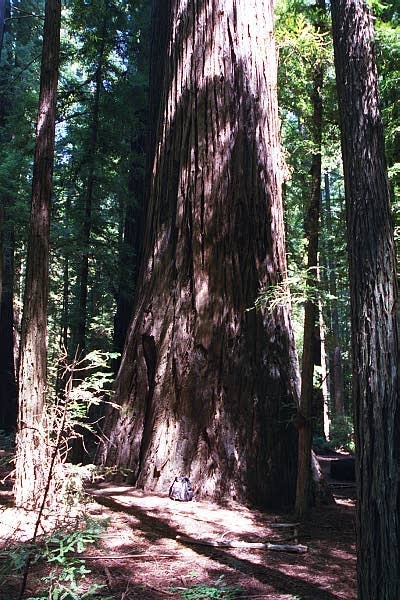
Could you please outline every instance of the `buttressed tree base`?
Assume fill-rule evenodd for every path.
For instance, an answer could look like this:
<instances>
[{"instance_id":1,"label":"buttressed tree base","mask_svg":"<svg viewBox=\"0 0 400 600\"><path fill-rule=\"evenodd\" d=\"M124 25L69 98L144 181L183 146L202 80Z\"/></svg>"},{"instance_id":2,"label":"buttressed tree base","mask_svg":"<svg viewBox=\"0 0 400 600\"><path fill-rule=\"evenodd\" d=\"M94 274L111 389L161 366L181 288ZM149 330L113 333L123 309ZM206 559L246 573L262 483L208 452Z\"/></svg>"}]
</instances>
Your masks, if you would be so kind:
<instances>
[{"instance_id":1,"label":"buttressed tree base","mask_svg":"<svg viewBox=\"0 0 400 600\"><path fill-rule=\"evenodd\" d=\"M261 286L277 284L286 273L286 263L281 194L281 161L278 130L276 79L277 65L273 32L273 3L268 0L205 0L201 2L167 2L161 0L155 3L154 19L150 122L155 125L150 153L151 179L147 208L142 269L138 286L136 307L124 351L114 399L119 406L108 413L104 431L108 440L100 452L100 462L130 470L129 480L146 489L168 494L168 489L175 476L189 476L197 496L213 499L234 498L262 505L286 506L293 503L296 483L296 433L291 421L297 403L298 371L288 307L250 312Z\"/></svg>"}]
</instances>

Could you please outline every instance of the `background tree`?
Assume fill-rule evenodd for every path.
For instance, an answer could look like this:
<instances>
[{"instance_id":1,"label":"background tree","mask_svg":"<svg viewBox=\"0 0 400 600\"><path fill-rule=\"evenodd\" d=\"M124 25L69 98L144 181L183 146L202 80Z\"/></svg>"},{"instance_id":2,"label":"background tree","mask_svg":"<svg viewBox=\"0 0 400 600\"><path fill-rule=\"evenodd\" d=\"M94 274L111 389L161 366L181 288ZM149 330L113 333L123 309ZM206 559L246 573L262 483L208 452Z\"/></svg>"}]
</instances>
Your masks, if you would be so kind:
<instances>
[{"instance_id":1,"label":"background tree","mask_svg":"<svg viewBox=\"0 0 400 600\"><path fill-rule=\"evenodd\" d=\"M167 489L176 474L185 473L191 476L199 495L212 498L233 497L279 506L293 502L295 483L295 431L290 421L297 399L297 366L287 306L268 312L246 311L254 302L259 286L278 283L286 272L286 265L280 187L281 183L276 90L276 60L273 33L272 2L262 0L231 3L224 0L210 0L200 6L190 1L183 10L178 3L155 2L150 123L157 124L150 147L152 178L146 221L143 268L134 316L117 381L116 400L121 406L109 414L105 430L108 441L101 457L106 464L131 469L130 480L147 489Z\"/></svg>"},{"instance_id":2,"label":"background tree","mask_svg":"<svg viewBox=\"0 0 400 600\"><path fill-rule=\"evenodd\" d=\"M374 1L371 3L374 15L376 58L378 65L380 102L385 133L385 144L389 181L391 189L392 204L395 221L395 237L397 253L397 269L399 273L400 257L400 201L400 130L399 126L400 108L398 100L398 90L400 86L400 15L397 4L392 2L380 2Z\"/></svg>"},{"instance_id":3,"label":"background tree","mask_svg":"<svg viewBox=\"0 0 400 600\"><path fill-rule=\"evenodd\" d=\"M0 207L0 429L8 433L15 430L17 417L17 390L14 354L14 254L15 239L14 224L10 214L15 199L9 188L0 184L2 200ZM2 0L0 4L0 66L1 72L7 71L7 60L2 58L5 23L6 17L10 15L10 8L9 3ZM9 141L9 134L6 130L5 123L9 109L7 99L4 95L0 100L0 140L3 144Z\"/></svg>"},{"instance_id":4,"label":"background tree","mask_svg":"<svg viewBox=\"0 0 400 600\"><path fill-rule=\"evenodd\" d=\"M279 49L278 89L282 124L282 142L285 150L286 178L284 189L285 222L287 237L290 283L292 295L292 317L300 359L307 364L308 387L312 389L312 421L314 432L314 442L324 447L328 438L331 444L341 446L345 428L351 444L352 425L350 394L351 380L348 356L350 343L349 322L349 297L346 248L346 234L343 195L338 118L333 61L333 48L328 32L330 27L327 14L322 22L314 3L301 0L282 0L278 3L277 18L277 38ZM323 195L320 207L321 218L314 230L319 233L318 253L319 270L307 270L310 205L309 200L315 172L315 164L320 152L322 167L327 174L322 181ZM304 304L312 299L315 304L321 303L320 323L307 334L308 344L304 358ZM323 97L324 117L321 129L321 145L315 144L315 116L321 112L314 107ZM335 403L336 390L342 390L341 407L346 407L346 416L341 409L338 418ZM318 69L324 72L323 85L319 86L315 80ZM343 362L332 359L342 354ZM334 368L336 364L344 365L345 369ZM322 340L327 342L322 349Z\"/></svg>"},{"instance_id":5,"label":"background tree","mask_svg":"<svg viewBox=\"0 0 400 600\"><path fill-rule=\"evenodd\" d=\"M33 176L31 213L20 354L19 407L17 441L15 492L16 504L27 508L36 507L41 504L47 480L48 454L46 420L47 344L47 316L49 277L49 244L50 214L54 152L56 105L59 57L61 9L61 0L46 0L45 10L39 103Z\"/></svg>"},{"instance_id":6,"label":"background tree","mask_svg":"<svg viewBox=\"0 0 400 600\"><path fill-rule=\"evenodd\" d=\"M3 282L0 301L0 428L10 432L15 432L17 417L17 389L16 374L17 370L20 286L21 261L25 261L25 250L28 213L29 182L31 174L33 149L34 145L32 125L37 109L37 91L38 65L35 60L40 55L39 28L42 29L42 21L32 13L24 14L24 18L20 18L19 2L12 3L5 2L2 9L6 18L0 62L0 201L1 223L0 227L1 261L1 278ZM34 10L29 3L25 3L25 9L29 11Z\"/></svg>"},{"instance_id":7,"label":"background tree","mask_svg":"<svg viewBox=\"0 0 400 600\"><path fill-rule=\"evenodd\" d=\"M298 419L299 440L298 457L298 472L296 494L296 511L299 516L305 514L311 505L311 461L313 426L314 366L316 362L316 333L319 327L318 300L312 296L306 299L304 309L304 331L301 376L301 389ZM312 107L312 141L314 146L311 164L311 192L304 222L307 241L307 272L306 291L314 289L317 280L320 220L321 186L322 168L322 145L323 111L322 95L324 66L322 61L316 63L314 67L312 93L311 97ZM325 0L319 0L315 5L315 26L318 34L323 33L324 26L325 6Z\"/></svg>"},{"instance_id":8,"label":"background tree","mask_svg":"<svg viewBox=\"0 0 400 600\"><path fill-rule=\"evenodd\" d=\"M54 272L50 310L50 332L56 356L60 338L68 349L69 355L73 356L78 346L89 351L95 348L111 351L115 341L116 349L121 349L127 326L125 304L132 306L136 250L135 246L136 206L141 200L145 150L143 140L146 124L145 110L146 70L148 66L144 33L148 22L148 1L123 2L110 0L88 6L73 2L64 17L68 33L62 40L63 58L60 82L59 108L62 125L58 139L55 178L58 201L55 207L52 231L52 243L54 250ZM63 310L59 310L61 300L60 289L64 290L62 302ZM113 318L116 311L115 332Z\"/></svg>"},{"instance_id":9,"label":"background tree","mask_svg":"<svg viewBox=\"0 0 400 600\"><path fill-rule=\"evenodd\" d=\"M352 326L353 382L357 460L358 503L357 508L357 538L359 598L394 600L400 596L399 542L400 538L400 411L398 313L398 296L395 254L389 190L386 167L383 129L378 102L378 81L375 63L372 18L366 3L361 0L339 0L331 5L339 106L341 118L342 144L348 226Z\"/></svg>"},{"instance_id":10,"label":"background tree","mask_svg":"<svg viewBox=\"0 0 400 600\"><path fill-rule=\"evenodd\" d=\"M0 55L2 50L3 42L6 16L7 12L7 5L6 0L0 0Z\"/></svg>"},{"instance_id":11,"label":"background tree","mask_svg":"<svg viewBox=\"0 0 400 600\"><path fill-rule=\"evenodd\" d=\"M325 236L326 255L326 263L327 275L326 279L330 297L330 301L328 307L329 320L331 325L330 380L330 384L332 404L336 416L343 416L345 412L344 391L344 382L342 364L342 358L338 300L337 271L336 264L334 242L332 235L332 227L333 223L331 205L331 193L329 172L324 172L324 217L326 229L329 234Z\"/></svg>"},{"instance_id":12,"label":"background tree","mask_svg":"<svg viewBox=\"0 0 400 600\"><path fill-rule=\"evenodd\" d=\"M130 100L133 110L133 118L131 122L131 133L128 178L126 194L120 194L120 209L119 262L118 279L115 287L116 309L114 320L114 350L122 355L127 332L133 311L140 257L142 247L144 226L143 219L143 207L145 191L145 160L148 143L148 86L149 52L150 3L144 2L136 9L135 20L130 23L131 45L131 51L130 70L135 73L132 83ZM115 371L119 367L120 359L115 360ZM125 120L126 112L125 107L122 115Z\"/></svg>"}]
</instances>

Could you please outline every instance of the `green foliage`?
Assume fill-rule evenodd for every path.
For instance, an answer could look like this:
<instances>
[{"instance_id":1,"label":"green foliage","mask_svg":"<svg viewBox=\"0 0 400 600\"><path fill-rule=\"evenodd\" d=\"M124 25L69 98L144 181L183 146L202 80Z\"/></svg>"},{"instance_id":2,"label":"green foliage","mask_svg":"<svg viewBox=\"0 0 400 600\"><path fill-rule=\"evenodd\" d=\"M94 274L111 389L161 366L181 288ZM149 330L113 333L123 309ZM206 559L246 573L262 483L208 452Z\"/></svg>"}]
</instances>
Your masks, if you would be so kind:
<instances>
[{"instance_id":1,"label":"green foliage","mask_svg":"<svg viewBox=\"0 0 400 600\"><path fill-rule=\"evenodd\" d=\"M73 363L68 368L72 378L72 384L68 389L69 410L73 419L75 418L80 422L91 405L99 405L111 392L114 378L110 362L118 357L118 353L93 350L84 356L84 358Z\"/></svg>"},{"instance_id":2,"label":"green foliage","mask_svg":"<svg viewBox=\"0 0 400 600\"><path fill-rule=\"evenodd\" d=\"M228 586L224 581L224 575L221 575L215 582L213 585L201 583L192 585L186 588L171 588L170 592L179 592L181 596L184 600L203 600L207 599L218 600L234 600L240 597L243 592L242 588L238 586Z\"/></svg>"},{"instance_id":3,"label":"green foliage","mask_svg":"<svg viewBox=\"0 0 400 600\"><path fill-rule=\"evenodd\" d=\"M321 288L316 269L312 267L288 276L281 281L274 285L267 286L260 291L255 303L255 308L259 309L263 308L269 311L272 311L282 306L298 304L304 304L307 300L317 304L322 294ZM332 297L327 293L323 293L326 299Z\"/></svg>"},{"instance_id":4,"label":"green foliage","mask_svg":"<svg viewBox=\"0 0 400 600\"><path fill-rule=\"evenodd\" d=\"M372 10L377 17L375 21L377 68L378 66L380 101L385 132L386 153L388 168L388 174L392 192L393 208L395 220L395 238L399 250L400 230L400 103L398 93L400 86L400 12L396 3L388 2L372 2Z\"/></svg>"},{"instance_id":5,"label":"green foliage","mask_svg":"<svg viewBox=\"0 0 400 600\"><path fill-rule=\"evenodd\" d=\"M87 585L85 580L90 573L83 558L79 556L91 545L96 544L108 525L108 520L94 520L86 517L84 526L81 530L67 531L57 531L45 538L43 542L34 544L28 543L23 543L10 547L2 556L0 575L0 586L5 586L11 574L15 577L23 574L28 559L47 573L39 582L40 592L29 600L81 600L88 598L96 598L100 589L105 586L93 585Z\"/></svg>"},{"instance_id":6,"label":"green foliage","mask_svg":"<svg viewBox=\"0 0 400 600\"><path fill-rule=\"evenodd\" d=\"M322 454L331 452L334 448L331 442L325 439L325 437L321 435L315 435L314 434L312 443L314 451L318 453L318 454Z\"/></svg>"},{"instance_id":7,"label":"green foliage","mask_svg":"<svg viewBox=\"0 0 400 600\"><path fill-rule=\"evenodd\" d=\"M60 364L54 367L53 378L59 377L63 384L63 388L58 395L48 402L49 428L49 441L60 456L60 473L55 474L56 486L59 490L64 502L69 503L68 498L79 502L79 496L83 487L81 479L88 473L79 471L79 466L65 464L70 449L71 441L76 438L84 440L87 432L96 438L97 434L97 421L103 413L105 403L111 403L110 398L114 378L110 363L119 354L94 350L81 359L76 359L70 364L65 354L60 360ZM91 468L88 464L83 471Z\"/></svg>"},{"instance_id":8,"label":"green foliage","mask_svg":"<svg viewBox=\"0 0 400 600\"><path fill-rule=\"evenodd\" d=\"M354 441L354 426L351 417L343 415L343 416L338 415L338 416L333 417L330 428L330 442L333 448L344 450L350 452L354 452L355 448Z\"/></svg>"}]
</instances>

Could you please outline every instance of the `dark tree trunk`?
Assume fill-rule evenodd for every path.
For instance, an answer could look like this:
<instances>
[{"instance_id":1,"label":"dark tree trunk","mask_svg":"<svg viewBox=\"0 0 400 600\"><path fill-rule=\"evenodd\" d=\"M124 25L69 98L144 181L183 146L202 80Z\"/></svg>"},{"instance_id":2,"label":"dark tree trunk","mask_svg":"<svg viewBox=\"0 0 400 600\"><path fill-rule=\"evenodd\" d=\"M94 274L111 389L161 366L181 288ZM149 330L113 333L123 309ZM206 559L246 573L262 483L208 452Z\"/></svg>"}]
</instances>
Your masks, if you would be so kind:
<instances>
[{"instance_id":1,"label":"dark tree trunk","mask_svg":"<svg viewBox=\"0 0 400 600\"><path fill-rule=\"evenodd\" d=\"M312 422L313 413L314 375L316 341L316 332L319 325L317 302L309 298L305 304L303 347L301 379L301 391L298 420L297 418L299 434L297 487L296 494L296 512L299 516L303 516L309 508L312 502L312 490L311 483L312 479L311 464L312 438L313 433ZM321 171L322 122L323 116L322 90L323 82L323 68L322 64L317 64L314 72L312 102L313 109L312 122L312 140L314 148L311 169L311 194L305 221L305 232L308 243L307 258L307 265L308 271L306 285L308 289L315 289L317 278L319 229L320 223ZM325 0L318 0L316 6L323 16L325 12ZM322 26L318 23L315 28L320 32Z\"/></svg>"},{"instance_id":2,"label":"dark tree trunk","mask_svg":"<svg viewBox=\"0 0 400 600\"><path fill-rule=\"evenodd\" d=\"M4 193L0 207L0 429L8 433L15 432L17 421L17 386L14 353L14 257L15 243L14 224L10 213L13 203L13 198ZM4 0L0 0L0 58L2 49L6 18L9 14L9 3ZM0 99L0 127L4 122L7 111L5 101Z\"/></svg>"},{"instance_id":3,"label":"dark tree trunk","mask_svg":"<svg viewBox=\"0 0 400 600\"><path fill-rule=\"evenodd\" d=\"M60 346L68 356L69 326L70 328L70 254L67 248L65 252L63 271L63 276L62 280L63 282L62 305L61 315L60 338ZM66 199L66 213L67 219L71 209L71 200L69 192Z\"/></svg>"},{"instance_id":4,"label":"dark tree trunk","mask_svg":"<svg viewBox=\"0 0 400 600\"><path fill-rule=\"evenodd\" d=\"M1 225L1 238L0 242L2 247L0 268L2 272L0 294L0 429L9 433L16 430L17 418L17 390L16 371L14 357L14 250L15 243L14 228L12 220L8 214L10 206L8 199L4 199L3 219Z\"/></svg>"},{"instance_id":5,"label":"dark tree trunk","mask_svg":"<svg viewBox=\"0 0 400 600\"><path fill-rule=\"evenodd\" d=\"M49 233L54 152L56 106L60 37L61 0L46 0L39 103L32 187L32 198L23 314L21 338L19 389L19 408L17 440L15 495L17 505L27 508L35 508L41 504L48 474L48 457L46 411L45 399L47 375L46 371L47 353L47 318L49 275Z\"/></svg>"},{"instance_id":6,"label":"dark tree trunk","mask_svg":"<svg viewBox=\"0 0 400 600\"><path fill-rule=\"evenodd\" d=\"M352 326L353 376L357 460L356 471L358 492L357 515L358 595L361 600L397 600L400 596L400 417L398 310L398 297L392 216L390 210L390 198L385 159L383 128L378 103L377 78L373 48L372 18L365 2L360 0L338 0L331 4L332 9L335 61L341 125L348 231Z\"/></svg>"},{"instance_id":7,"label":"dark tree trunk","mask_svg":"<svg viewBox=\"0 0 400 600\"><path fill-rule=\"evenodd\" d=\"M104 16L99 34L100 38L94 81L94 92L93 103L89 128L89 136L87 152L87 171L86 186L84 192L83 221L80 239L82 250L80 269L77 282L79 287L76 318L73 322L72 339L72 349L73 353L70 357L70 362L75 357L83 358L86 348L88 311L89 275L90 264L92 224L96 198L96 188L98 144L100 120L100 103L103 86L103 74L108 20L109 14L108 4L106 3ZM75 463L83 463L85 458L84 441L85 431L78 426L79 436L72 441L71 446L70 460Z\"/></svg>"},{"instance_id":8,"label":"dark tree trunk","mask_svg":"<svg viewBox=\"0 0 400 600\"><path fill-rule=\"evenodd\" d=\"M93 107L89 131L90 135L87 153L88 165L88 173L86 181L83 214L83 222L80 241L82 248L82 252L80 268L78 280L79 284L78 302L76 319L74 323L73 340L73 353L77 355L81 354L85 351L86 343L87 310L88 298L89 272L90 246L90 242L92 226L92 219L94 190L96 174L96 159L98 143L99 117L99 111L100 97L102 82L102 67L100 59L95 74L95 85ZM101 60L103 59L104 43L104 39L101 48Z\"/></svg>"},{"instance_id":9,"label":"dark tree trunk","mask_svg":"<svg viewBox=\"0 0 400 600\"><path fill-rule=\"evenodd\" d=\"M6 0L0 0L0 59L1 57L2 49L3 45L3 41L5 29L6 10L7 10L6 6L7 4Z\"/></svg>"},{"instance_id":10,"label":"dark tree trunk","mask_svg":"<svg viewBox=\"0 0 400 600\"><path fill-rule=\"evenodd\" d=\"M132 131L131 138L131 152L127 194L127 201L122 202L121 239L119 254L119 276L117 294L117 304L114 322L114 349L122 355L130 322L132 318L140 260L143 248L144 219L145 175L146 152L148 148L149 114L147 102L143 103L143 85L133 87L132 101L136 108L135 126ZM141 74L148 74L149 64L149 35L142 35L135 51L135 66ZM118 358L114 365L116 373L122 359ZM149 2L144 9L145 14L150 8ZM135 29L130 33L135 37Z\"/></svg>"},{"instance_id":11,"label":"dark tree trunk","mask_svg":"<svg viewBox=\"0 0 400 600\"><path fill-rule=\"evenodd\" d=\"M122 211L123 215L123 229L119 260L119 277L117 295L117 307L114 322L114 347L117 352L122 353L133 311L135 294L138 272L138 259L142 242L143 226L144 172L143 165L137 164L138 158L144 151L145 144L142 136L132 144L132 154L136 159L132 159L128 182L128 201ZM115 365L117 370L121 360L117 360ZM148 121L144 118L143 124Z\"/></svg>"},{"instance_id":12,"label":"dark tree trunk","mask_svg":"<svg viewBox=\"0 0 400 600\"><path fill-rule=\"evenodd\" d=\"M82 247L82 252L80 270L78 278L79 291L78 296L77 314L75 319L72 338L73 354L78 355L84 353L86 346L87 315L89 280L89 269L91 246L91 238L95 193L98 146L100 111L100 102L103 82L104 57L106 45L109 10L108 4L106 3L104 16L101 28L99 32L100 39L94 81L94 89L93 104L89 128L89 138L87 152L87 173L83 211L83 222L80 240Z\"/></svg>"},{"instance_id":13,"label":"dark tree trunk","mask_svg":"<svg viewBox=\"0 0 400 600\"><path fill-rule=\"evenodd\" d=\"M174 475L190 475L198 497L233 498L282 507L294 502L296 470L296 433L291 421L298 399L298 371L288 307L268 312L249 311L261 286L277 284L286 273L276 89L276 59L273 32L273 8L270 0L206 0L200 4L190 0L182 10L176 2L154 1L154 33L150 119L158 127L153 136L152 184L147 209L143 262L136 307L120 369L115 399L121 407L108 415L105 431L109 441L99 458L107 464L131 469L131 481L147 489L166 493Z\"/></svg>"}]
</instances>

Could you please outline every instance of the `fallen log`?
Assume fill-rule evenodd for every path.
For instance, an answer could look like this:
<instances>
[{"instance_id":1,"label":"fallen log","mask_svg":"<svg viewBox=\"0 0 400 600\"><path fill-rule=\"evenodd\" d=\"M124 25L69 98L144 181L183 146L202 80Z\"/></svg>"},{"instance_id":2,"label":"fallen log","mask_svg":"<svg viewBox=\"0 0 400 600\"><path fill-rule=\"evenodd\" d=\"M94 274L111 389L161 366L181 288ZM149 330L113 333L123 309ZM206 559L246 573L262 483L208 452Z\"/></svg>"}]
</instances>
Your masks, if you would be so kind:
<instances>
[{"instance_id":1,"label":"fallen log","mask_svg":"<svg viewBox=\"0 0 400 600\"><path fill-rule=\"evenodd\" d=\"M179 542L188 544L220 548L243 548L258 549L274 551L297 553L305 553L309 550L307 546L299 544L283 544L255 542L248 542L232 540L224 540L220 541L212 540L197 539L189 537L177 535L175 539Z\"/></svg>"}]
</instances>

